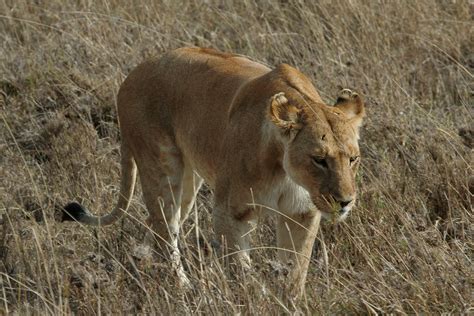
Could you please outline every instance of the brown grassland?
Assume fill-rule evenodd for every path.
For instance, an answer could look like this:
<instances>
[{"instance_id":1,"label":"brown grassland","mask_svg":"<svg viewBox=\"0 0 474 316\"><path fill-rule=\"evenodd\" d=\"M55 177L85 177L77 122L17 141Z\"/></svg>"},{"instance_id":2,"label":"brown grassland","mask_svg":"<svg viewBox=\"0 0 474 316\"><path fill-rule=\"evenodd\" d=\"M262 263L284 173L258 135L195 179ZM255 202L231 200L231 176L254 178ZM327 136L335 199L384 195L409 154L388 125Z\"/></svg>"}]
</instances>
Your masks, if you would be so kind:
<instances>
[{"instance_id":1,"label":"brown grassland","mask_svg":"<svg viewBox=\"0 0 474 316\"><path fill-rule=\"evenodd\" d=\"M110 0L50 1L0 0L0 106L1 112L0 175L0 313L68 314L131 313L273 314L288 313L328 314L405 313L474 313L474 215L473 211L474 79L474 5L467 1L380 1L376 0L318 1L130 1ZM192 45L210 47L242 54L273 66L283 62L296 66L311 78L326 102L332 103L340 87L353 88L365 97L367 113L361 136L362 166L358 177L359 201L351 215L343 224L323 223L314 250L304 297L298 300L286 297L278 285L285 282L285 269L275 264L273 218L264 219L252 234L254 271L228 276L219 261L207 254L206 243L198 242L198 236L211 239L212 192L208 189L201 190L194 215L183 226L181 241L183 260L194 288L180 289L170 267L153 259L142 245L146 213L139 186L129 210L130 215L111 227L95 229L59 220L58 209L68 201L77 200L96 213L108 213L116 202L119 185L119 139L115 103L118 88L131 69L145 59L179 47Z\"/></svg>"}]
</instances>

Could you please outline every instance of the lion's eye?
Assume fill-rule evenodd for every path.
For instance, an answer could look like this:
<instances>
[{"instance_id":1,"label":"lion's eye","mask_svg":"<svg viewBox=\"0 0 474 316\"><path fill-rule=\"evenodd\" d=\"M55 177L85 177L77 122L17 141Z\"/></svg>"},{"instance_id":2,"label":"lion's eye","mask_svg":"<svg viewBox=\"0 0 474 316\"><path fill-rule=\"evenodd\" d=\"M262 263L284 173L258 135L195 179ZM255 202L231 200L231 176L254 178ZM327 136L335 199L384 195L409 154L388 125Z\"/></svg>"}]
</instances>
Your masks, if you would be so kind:
<instances>
[{"instance_id":1,"label":"lion's eye","mask_svg":"<svg viewBox=\"0 0 474 316\"><path fill-rule=\"evenodd\" d=\"M350 163L351 165L359 159L359 156L352 156L354 157L350 157Z\"/></svg>"},{"instance_id":2,"label":"lion's eye","mask_svg":"<svg viewBox=\"0 0 474 316\"><path fill-rule=\"evenodd\" d=\"M321 157L312 157L312 161L314 165L319 166L317 167L327 168L328 166L326 159Z\"/></svg>"}]
</instances>

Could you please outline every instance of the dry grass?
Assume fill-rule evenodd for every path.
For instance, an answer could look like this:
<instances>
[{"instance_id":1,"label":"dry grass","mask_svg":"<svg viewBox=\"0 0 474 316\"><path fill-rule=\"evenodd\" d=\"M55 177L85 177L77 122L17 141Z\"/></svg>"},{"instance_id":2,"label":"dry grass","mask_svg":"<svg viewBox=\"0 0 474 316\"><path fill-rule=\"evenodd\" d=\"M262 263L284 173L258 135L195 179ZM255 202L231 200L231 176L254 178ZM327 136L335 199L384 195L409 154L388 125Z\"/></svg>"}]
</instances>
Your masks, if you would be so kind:
<instances>
[{"instance_id":1,"label":"dry grass","mask_svg":"<svg viewBox=\"0 0 474 316\"><path fill-rule=\"evenodd\" d=\"M234 313L252 314L298 312L318 314L395 312L400 313L472 313L474 297L473 136L474 7L467 1L318 1L245 1L162 1L75 1L68 4L58 1L1 0L0 5L1 140L0 313L39 313ZM323 224L314 252L304 300L281 299L277 284L285 279L271 260L276 255L272 249L252 251L256 271L227 278L216 262L205 258L198 262L195 249L197 231L210 238L211 192L202 191L197 206L200 212L185 225L183 243L194 290L180 291L169 267L140 252L144 228L131 217L112 227L98 230L54 221L55 208L74 198L98 213L109 212L117 197L119 180L118 133L114 101L119 86L128 72L146 57L186 45L209 46L244 54L269 64L291 63L310 76L328 103L342 85L354 88L366 96L368 113L362 137L363 164L359 179L360 199L356 212L342 225ZM255 247L271 246L274 238L269 219L253 234ZM139 191L129 212L141 221L146 215Z\"/></svg>"}]
</instances>

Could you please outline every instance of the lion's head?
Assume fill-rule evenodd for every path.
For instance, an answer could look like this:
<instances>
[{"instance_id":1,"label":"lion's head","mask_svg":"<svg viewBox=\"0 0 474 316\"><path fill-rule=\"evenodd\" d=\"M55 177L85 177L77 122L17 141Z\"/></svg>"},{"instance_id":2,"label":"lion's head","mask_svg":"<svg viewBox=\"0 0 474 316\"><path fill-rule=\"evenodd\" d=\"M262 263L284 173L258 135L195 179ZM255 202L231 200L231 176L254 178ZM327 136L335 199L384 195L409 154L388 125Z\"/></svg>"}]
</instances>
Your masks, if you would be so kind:
<instances>
[{"instance_id":1,"label":"lion's head","mask_svg":"<svg viewBox=\"0 0 474 316\"><path fill-rule=\"evenodd\" d=\"M307 190L313 203L322 213L324 217L339 220L345 219L356 202L356 193L355 178L360 162L360 153L358 143L360 126L365 113L363 101L359 95L348 89L343 89L340 93L335 105L331 106L309 101L304 104L297 104L282 93L277 94L271 98L269 115L271 120L280 129L285 146L283 162L283 168L292 180Z\"/></svg>"}]
</instances>

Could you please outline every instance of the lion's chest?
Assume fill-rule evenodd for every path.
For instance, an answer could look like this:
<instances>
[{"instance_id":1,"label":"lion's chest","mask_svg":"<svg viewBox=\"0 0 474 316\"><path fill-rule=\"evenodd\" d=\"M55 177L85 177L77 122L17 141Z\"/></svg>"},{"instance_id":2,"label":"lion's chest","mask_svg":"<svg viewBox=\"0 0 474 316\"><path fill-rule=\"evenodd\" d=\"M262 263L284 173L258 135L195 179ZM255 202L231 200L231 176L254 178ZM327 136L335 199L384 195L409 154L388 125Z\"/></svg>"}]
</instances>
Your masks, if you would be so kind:
<instances>
[{"instance_id":1,"label":"lion's chest","mask_svg":"<svg viewBox=\"0 0 474 316\"><path fill-rule=\"evenodd\" d=\"M258 194L258 204L265 206L271 213L273 209L289 215L291 214L306 213L312 208L314 208L309 193L302 187L298 185L288 177L286 177L278 181L274 181Z\"/></svg>"}]
</instances>

